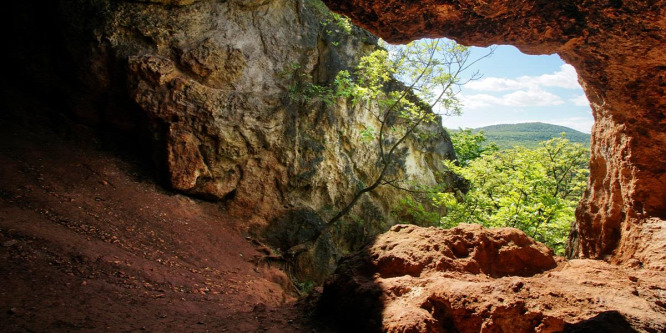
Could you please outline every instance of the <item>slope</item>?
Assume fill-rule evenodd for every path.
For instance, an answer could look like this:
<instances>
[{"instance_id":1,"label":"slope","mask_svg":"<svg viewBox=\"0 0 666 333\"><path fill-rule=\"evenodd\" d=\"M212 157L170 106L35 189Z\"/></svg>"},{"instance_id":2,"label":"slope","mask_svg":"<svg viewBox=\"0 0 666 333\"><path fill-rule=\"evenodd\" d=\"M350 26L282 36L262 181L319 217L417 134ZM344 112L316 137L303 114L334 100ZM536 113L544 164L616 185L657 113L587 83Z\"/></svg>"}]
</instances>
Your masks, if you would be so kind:
<instances>
[{"instance_id":1,"label":"slope","mask_svg":"<svg viewBox=\"0 0 666 333\"><path fill-rule=\"evenodd\" d=\"M489 142L495 142L499 147L504 149L516 146L523 146L529 148L533 148L537 146L539 142L548 140L554 137L558 137L565 132L567 139L573 142L580 143L587 147L590 145L590 135L578 131L567 127L538 122L532 123L504 124L488 126L475 129L475 132L483 131Z\"/></svg>"},{"instance_id":2,"label":"slope","mask_svg":"<svg viewBox=\"0 0 666 333\"><path fill-rule=\"evenodd\" d=\"M0 137L0 248L0 295L2 331L127 331L180 332L211 331L246 332L253 331L298 332L312 329L305 316L295 305L296 295L286 276L274 267L252 263L260 248L245 238L243 226L248 222L233 217L217 205L162 190L139 164L110 152L72 142L65 142L42 131L38 136L20 128L3 125Z\"/></svg>"}]
</instances>

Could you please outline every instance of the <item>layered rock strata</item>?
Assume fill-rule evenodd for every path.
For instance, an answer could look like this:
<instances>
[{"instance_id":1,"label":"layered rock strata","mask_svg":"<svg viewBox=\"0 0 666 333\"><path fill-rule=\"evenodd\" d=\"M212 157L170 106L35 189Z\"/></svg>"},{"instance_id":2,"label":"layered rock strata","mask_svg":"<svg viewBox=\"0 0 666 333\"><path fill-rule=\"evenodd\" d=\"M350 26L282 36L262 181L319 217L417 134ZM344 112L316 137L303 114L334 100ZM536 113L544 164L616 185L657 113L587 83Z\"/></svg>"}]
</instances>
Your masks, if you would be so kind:
<instances>
[{"instance_id":1,"label":"layered rock strata","mask_svg":"<svg viewBox=\"0 0 666 333\"><path fill-rule=\"evenodd\" d=\"M424 37L450 37L465 45L486 46L493 44L510 44L529 54L557 54L576 68L580 81L592 106L595 123L592 131L591 174L588 189L579 206L571 244L572 255L587 258L608 258L614 261L665 269L666 259L666 99L666 1L582 1L510 0L491 1L463 0L444 1L440 0L414 1L384 0L324 0L330 8L350 16L355 22L389 41L401 42Z\"/></svg>"}]
</instances>

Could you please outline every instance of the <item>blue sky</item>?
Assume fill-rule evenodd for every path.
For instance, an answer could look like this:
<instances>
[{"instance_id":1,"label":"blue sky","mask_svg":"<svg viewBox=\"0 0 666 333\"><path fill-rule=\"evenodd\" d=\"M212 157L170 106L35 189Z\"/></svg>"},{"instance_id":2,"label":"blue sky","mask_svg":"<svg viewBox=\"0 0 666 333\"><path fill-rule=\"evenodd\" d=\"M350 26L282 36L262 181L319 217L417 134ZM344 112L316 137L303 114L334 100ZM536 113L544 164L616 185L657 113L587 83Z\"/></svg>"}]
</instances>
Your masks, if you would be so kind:
<instances>
[{"instance_id":1,"label":"blue sky","mask_svg":"<svg viewBox=\"0 0 666 333\"><path fill-rule=\"evenodd\" d=\"M498 46L493 55L478 62L471 70L477 70L484 76L480 79L464 85L459 96L464 105L462 116L443 117L443 125L448 128L474 128L497 124L532 122L545 122L569 127L589 134L593 121L589 104L578 82L574 68L566 64L556 55L525 55L512 46ZM477 58L487 53L487 49L472 47L472 58Z\"/></svg>"}]
</instances>

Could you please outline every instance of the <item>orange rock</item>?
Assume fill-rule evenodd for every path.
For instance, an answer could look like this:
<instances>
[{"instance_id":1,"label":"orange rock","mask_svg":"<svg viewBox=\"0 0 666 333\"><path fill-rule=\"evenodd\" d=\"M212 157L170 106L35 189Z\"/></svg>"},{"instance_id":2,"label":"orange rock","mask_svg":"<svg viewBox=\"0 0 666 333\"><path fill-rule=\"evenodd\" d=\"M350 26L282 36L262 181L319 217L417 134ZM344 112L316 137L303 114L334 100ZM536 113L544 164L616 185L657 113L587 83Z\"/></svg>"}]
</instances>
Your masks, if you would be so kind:
<instances>
[{"instance_id":1,"label":"orange rock","mask_svg":"<svg viewBox=\"0 0 666 333\"><path fill-rule=\"evenodd\" d=\"M666 297L659 288L650 289L649 285L666 285L666 277L654 270L636 270L593 260L574 260L557 264L550 250L515 228L486 229L476 225L464 225L448 230L398 225L358 253L344 259L333 277L326 283L320 304L320 313L332 317L334 323L348 330L395 332L548 332L585 330L611 332L644 331L664 331L666 327L666 309L661 307ZM638 286L629 280L641 281Z\"/></svg>"}]
</instances>

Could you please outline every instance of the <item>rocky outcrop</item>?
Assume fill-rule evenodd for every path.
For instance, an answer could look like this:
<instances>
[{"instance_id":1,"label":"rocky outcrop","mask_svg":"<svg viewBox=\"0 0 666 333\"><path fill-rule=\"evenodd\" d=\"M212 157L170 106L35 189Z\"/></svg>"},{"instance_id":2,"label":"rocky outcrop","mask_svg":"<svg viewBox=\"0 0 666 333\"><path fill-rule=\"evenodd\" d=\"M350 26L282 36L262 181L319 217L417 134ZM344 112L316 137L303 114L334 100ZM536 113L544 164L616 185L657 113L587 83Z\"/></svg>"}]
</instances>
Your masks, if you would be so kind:
<instances>
[{"instance_id":1,"label":"rocky outcrop","mask_svg":"<svg viewBox=\"0 0 666 333\"><path fill-rule=\"evenodd\" d=\"M361 29L341 24L319 0L227 1L125 1L81 0L53 2L47 5L29 2L11 4L18 17L8 19L16 29L10 54L20 73L3 80L5 99L18 99L21 106L30 98L54 106L50 117L57 113L56 123L65 118L114 133L113 142L126 136L130 146L144 147L143 153L150 155L170 188L193 196L225 203L231 213L249 221L248 229L270 240L300 240L312 234L349 201L360 183L369 182L377 167L377 148L361 138L365 125L379 128L374 109L341 101L328 105L313 95L304 101L298 87L330 84L339 70L353 68L360 57L376 48L377 38ZM322 264L315 278L321 280L340 253L360 247L367 239L393 224L390 208L402 195L393 188L380 188L359 203L346 222L305 261ZM410 138L404 146L402 177L428 184L445 181L441 160L453 158L451 142L442 127L436 124L422 128L434 135L427 139ZM30 124L34 114L21 110L13 114ZM271 246L284 250L296 244L276 241ZM293 237L281 237L295 231L302 233ZM320 222L310 224L312 215ZM26 94L21 100L16 90Z\"/></svg>"},{"instance_id":2,"label":"rocky outcrop","mask_svg":"<svg viewBox=\"0 0 666 333\"><path fill-rule=\"evenodd\" d=\"M422 37L449 37L467 45L510 44L529 54L557 54L576 68L582 85L591 103L595 120L592 134L591 175L588 189L578 209L571 247L574 256L589 258L609 258L615 261L663 269L666 260L666 134L664 130L666 123L666 32L666 1L569 1L515 0L487 1L465 0L446 1L350 0L337 1L325 0L328 6L351 17L355 22L388 40L401 42Z\"/></svg>"},{"instance_id":3,"label":"rocky outcrop","mask_svg":"<svg viewBox=\"0 0 666 333\"><path fill-rule=\"evenodd\" d=\"M498 277L510 275L529 276L539 273L556 266L552 251L540 243L536 243L522 232L513 228L490 230L474 224L462 224L445 232L439 232L434 228L421 228L411 225L398 225L391 228L388 234L380 236L367 252L381 277L387 278L405 275L420 276L425 272L433 270L442 271L465 272L473 274L483 274L494 277Z\"/></svg>"},{"instance_id":4,"label":"rocky outcrop","mask_svg":"<svg viewBox=\"0 0 666 333\"><path fill-rule=\"evenodd\" d=\"M331 279L325 284L319 311L347 331L382 332L638 332L657 332L666 330L666 294L664 288L666 280L661 272L647 269L633 270L599 261L587 260L556 261L549 249L515 228L485 229L479 225L462 225L448 230L402 225L397 225L361 251L344 259Z\"/></svg>"}]
</instances>

